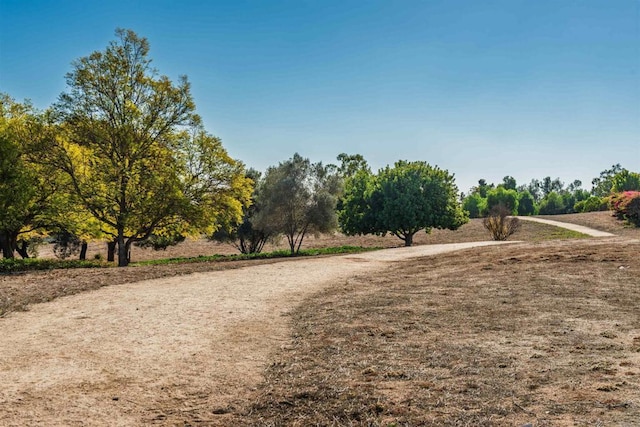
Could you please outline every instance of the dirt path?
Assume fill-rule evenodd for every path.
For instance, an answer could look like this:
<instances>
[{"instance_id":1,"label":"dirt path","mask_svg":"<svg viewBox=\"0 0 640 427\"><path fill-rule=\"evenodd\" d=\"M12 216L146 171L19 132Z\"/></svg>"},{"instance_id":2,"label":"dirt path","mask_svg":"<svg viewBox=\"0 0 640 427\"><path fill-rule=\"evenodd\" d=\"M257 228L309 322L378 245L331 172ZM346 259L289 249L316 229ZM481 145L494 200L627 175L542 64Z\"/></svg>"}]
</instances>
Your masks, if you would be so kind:
<instances>
[{"instance_id":1,"label":"dirt path","mask_svg":"<svg viewBox=\"0 0 640 427\"><path fill-rule=\"evenodd\" d=\"M305 259L219 272L203 273L104 288L33 306L29 312L12 313L0 322L0 426L45 425L49 426L175 424L185 419L199 420L207 424L224 424L225 414L219 414L233 409L235 400L251 391L261 380L261 373L271 351L287 343L288 334L286 314L306 297L321 289L347 280L355 275L377 271L392 262L410 258L493 244L497 242L478 242L461 244L419 246L328 258Z\"/></svg>"},{"instance_id":2,"label":"dirt path","mask_svg":"<svg viewBox=\"0 0 640 427\"><path fill-rule=\"evenodd\" d=\"M560 227L567 229L585 234L592 237L611 237L615 236L614 234L575 224L545 219L527 216L518 216L518 218L522 220L536 222L555 226Z\"/></svg>"}]
</instances>

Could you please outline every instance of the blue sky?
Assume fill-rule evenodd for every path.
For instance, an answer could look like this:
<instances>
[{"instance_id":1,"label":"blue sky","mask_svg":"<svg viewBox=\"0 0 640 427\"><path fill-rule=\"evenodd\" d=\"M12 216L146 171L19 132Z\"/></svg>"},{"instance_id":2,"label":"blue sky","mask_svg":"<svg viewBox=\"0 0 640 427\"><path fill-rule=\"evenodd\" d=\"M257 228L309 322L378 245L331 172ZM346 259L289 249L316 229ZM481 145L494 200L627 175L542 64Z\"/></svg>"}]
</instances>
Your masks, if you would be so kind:
<instances>
[{"instance_id":1,"label":"blue sky","mask_svg":"<svg viewBox=\"0 0 640 427\"><path fill-rule=\"evenodd\" d=\"M363 154L375 170L400 159L424 160L455 173L460 191L466 191L481 178L497 183L510 174L520 183L546 176L559 177L567 183L579 178L588 189L592 178L616 162L634 171L640 170L640 0L574 0L272 1L145 1L72 1L0 0L0 90L19 100L30 99L40 109L51 105L66 88L64 78L74 60L106 47L117 27L131 29L150 40L152 61L159 72L174 79L183 74L189 77L198 110L208 130L221 138L232 156L261 171L298 153L314 161L333 162L340 152Z\"/></svg>"}]
</instances>

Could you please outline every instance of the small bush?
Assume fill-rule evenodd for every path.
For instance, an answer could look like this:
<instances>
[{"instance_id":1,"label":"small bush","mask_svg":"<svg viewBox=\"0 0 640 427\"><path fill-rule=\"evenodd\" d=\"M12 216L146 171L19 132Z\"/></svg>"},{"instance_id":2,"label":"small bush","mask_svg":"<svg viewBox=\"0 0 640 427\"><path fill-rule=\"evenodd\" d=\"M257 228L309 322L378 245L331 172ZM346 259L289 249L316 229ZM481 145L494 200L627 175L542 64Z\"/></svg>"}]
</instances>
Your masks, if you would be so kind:
<instances>
[{"instance_id":1,"label":"small bush","mask_svg":"<svg viewBox=\"0 0 640 427\"><path fill-rule=\"evenodd\" d=\"M628 222L637 226L640 226L640 191L627 191L615 194L610 197L610 206L613 211L615 216L619 219L628 221Z\"/></svg>"},{"instance_id":2,"label":"small bush","mask_svg":"<svg viewBox=\"0 0 640 427\"><path fill-rule=\"evenodd\" d=\"M510 217L510 210L503 205L500 204L492 208L489 214L483 221L483 225L490 233L493 239L497 241L503 241L520 229L521 224L518 218Z\"/></svg>"},{"instance_id":3,"label":"small bush","mask_svg":"<svg viewBox=\"0 0 640 427\"><path fill-rule=\"evenodd\" d=\"M135 242L135 245L142 248L151 248L156 251L165 250L170 246L174 246L181 243L185 240L185 236L179 233L171 233L173 234L161 235L152 235L146 239L141 241Z\"/></svg>"}]
</instances>

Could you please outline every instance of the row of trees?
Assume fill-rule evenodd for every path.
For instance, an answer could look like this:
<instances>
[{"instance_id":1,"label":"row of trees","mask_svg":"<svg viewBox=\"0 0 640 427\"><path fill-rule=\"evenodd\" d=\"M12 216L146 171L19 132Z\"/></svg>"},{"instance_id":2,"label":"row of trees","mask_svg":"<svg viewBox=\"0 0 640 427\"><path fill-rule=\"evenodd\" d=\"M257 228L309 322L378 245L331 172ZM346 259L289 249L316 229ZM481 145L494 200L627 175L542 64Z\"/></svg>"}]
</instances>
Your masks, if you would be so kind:
<instances>
[{"instance_id":1,"label":"row of trees","mask_svg":"<svg viewBox=\"0 0 640 427\"><path fill-rule=\"evenodd\" d=\"M457 200L458 191L452 174L423 162L400 161L381 170L376 174L372 173L365 159L360 155L339 154L340 166L315 164L297 154L288 160L268 169L264 177L254 170L249 172L255 181L252 203L245 211L241 221L222 228L212 236L215 240L232 243L243 253L259 252L269 240L285 235L292 254L298 252L304 238L310 233L314 234L331 232L338 228L347 235L373 234L378 235L392 234L399 238L408 246L412 245L414 235L423 229L428 233L433 228L456 229L469 220Z\"/></svg>"},{"instance_id":2,"label":"row of trees","mask_svg":"<svg viewBox=\"0 0 640 427\"><path fill-rule=\"evenodd\" d=\"M541 180L533 179L530 183L518 186L515 179L510 176L505 176L499 185L489 184L483 179L479 180L478 185L472 188L467 196L462 195L464 209L468 211L472 218L484 217L494 206L501 205L506 207L512 215L531 215L538 214L551 215L606 210L609 206L609 197L613 194L631 190L640 190L640 174L624 169L619 163L609 169L602 171L599 176L592 180L592 190L588 191L582 188L582 181L576 180L566 186L557 178L546 177Z\"/></svg>"},{"instance_id":3,"label":"row of trees","mask_svg":"<svg viewBox=\"0 0 640 427\"><path fill-rule=\"evenodd\" d=\"M76 60L66 78L68 89L54 106L40 112L27 102L17 102L7 95L0 96L0 241L3 257L28 256L29 244L34 236L51 236L59 243L61 257L90 240L107 240L111 259L116 251L119 267L129 264L132 244L145 244L160 248L183 240L188 235L207 235L220 240L233 241L242 252L257 252L274 236L285 236L292 253L298 252L306 235L334 231L339 225L347 234L392 232L410 245L416 231L433 227L455 228L467 219L456 201L457 190L451 174L422 162L400 162L373 175L362 155L339 155L340 166L315 164L299 155L268 169L263 177L257 171L246 171L242 163L228 156L219 139L206 132L196 111L188 80L182 76L176 84L152 68L147 40L121 28L106 49Z\"/></svg>"}]
</instances>

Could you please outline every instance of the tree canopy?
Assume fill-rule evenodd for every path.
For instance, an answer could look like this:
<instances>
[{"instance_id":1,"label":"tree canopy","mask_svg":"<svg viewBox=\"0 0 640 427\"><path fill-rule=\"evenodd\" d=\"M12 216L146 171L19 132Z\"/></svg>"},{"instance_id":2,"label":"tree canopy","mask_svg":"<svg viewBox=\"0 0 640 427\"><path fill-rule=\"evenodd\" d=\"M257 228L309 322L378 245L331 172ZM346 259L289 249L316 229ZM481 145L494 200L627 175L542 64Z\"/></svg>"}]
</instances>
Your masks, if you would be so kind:
<instances>
[{"instance_id":1,"label":"tree canopy","mask_svg":"<svg viewBox=\"0 0 640 427\"><path fill-rule=\"evenodd\" d=\"M468 221L467 215L458 202L458 192L453 176L446 171L420 161L413 162L399 161L392 167L387 166L374 175L362 170L347 182L339 217L340 224L342 231L349 235L362 234L372 234L383 235L389 232L404 241L406 246L411 246L415 233L424 229L428 234L432 228L449 229L455 230Z\"/></svg>"},{"instance_id":2,"label":"tree canopy","mask_svg":"<svg viewBox=\"0 0 640 427\"><path fill-rule=\"evenodd\" d=\"M17 250L22 257L27 257L28 236L32 233L52 225L65 207L65 199L62 194L66 184L60 173L49 163L43 160L44 152L43 142L49 136L51 129L46 122L44 114L35 110L28 102L22 103L17 102L7 95L0 93L0 241L3 257L12 258Z\"/></svg>"},{"instance_id":3,"label":"tree canopy","mask_svg":"<svg viewBox=\"0 0 640 427\"><path fill-rule=\"evenodd\" d=\"M102 225L103 231L114 238L118 245L118 265L128 265L131 243L143 240L160 231L184 233L195 228L215 228L220 216L239 217L250 196L251 181L245 177L243 165L228 156L219 139L207 133L200 124L186 77L181 77L177 85L151 67L148 42L131 31L119 29L116 33L118 39L110 43L106 49L75 61L73 70L67 76L68 92L62 94L56 107L63 136L54 140L53 162L70 177L75 193L86 208Z\"/></svg>"},{"instance_id":4,"label":"tree canopy","mask_svg":"<svg viewBox=\"0 0 640 427\"><path fill-rule=\"evenodd\" d=\"M260 211L254 222L257 227L264 228L268 226L276 232L286 237L292 254L299 252L304 238L309 234L329 233L337 228L336 206L338 197L342 189L342 178L330 167L326 167L319 163L311 163L309 159L301 157L297 152L293 157L277 166L268 168L266 172L259 196L255 202L260 206Z\"/></svg>"}]
</instances>

